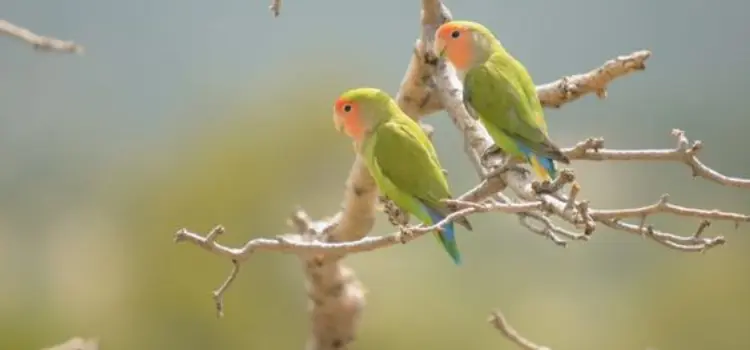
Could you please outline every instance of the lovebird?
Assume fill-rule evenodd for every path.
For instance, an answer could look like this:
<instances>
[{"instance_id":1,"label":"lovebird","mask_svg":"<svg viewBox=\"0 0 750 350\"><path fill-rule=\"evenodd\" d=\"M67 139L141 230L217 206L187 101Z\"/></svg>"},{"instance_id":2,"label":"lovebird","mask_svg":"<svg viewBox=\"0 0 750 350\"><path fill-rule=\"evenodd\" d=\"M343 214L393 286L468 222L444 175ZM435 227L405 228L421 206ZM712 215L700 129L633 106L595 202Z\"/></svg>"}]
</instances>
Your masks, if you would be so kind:
<instances>
[{"instance_id":1,"label":"lovebird","mask_svg":"<svg viewBox=\"0 0 750 350\"><path fill-rule=\"evenodd\" d=\"M401 209L416 217L424 224L429 226L437 223L455 210L440 200L452 198L448 182L440 164L434 147L418 123L404 113L390 95L380 89L365 87L347 90L336 99L333 110L334 123L337 130L346 134L353 140L355 151L360 154L380 191L394 202ZM455 237L454 222L449 222L433 233L453 260L456 265L461 265L461 257ZM469 221L464 217L454 220L471 232L473 230Z\"/></svg>"},{"instance_id":2,"label":"lovebird","mask_svg":"<svg viewBox=\"0 0 750 350\"><path fill-rule=\"evenodd\" d=\"M530 163L535 174L545 180L552 180L557 174L554 160L570 165L570 160L549 137L542 106L537 95L535 85L525 67L508 52L495 37L490 30L481 24L469 21L450 21L441 25L436 31L433 49L438 56L446 58L461 76L464 90L463 103L473 118L478 119L485 127L497 146L516 159ZM490 150L486 150L483 156L487 155Z\"/></svg>"}]
</instances>

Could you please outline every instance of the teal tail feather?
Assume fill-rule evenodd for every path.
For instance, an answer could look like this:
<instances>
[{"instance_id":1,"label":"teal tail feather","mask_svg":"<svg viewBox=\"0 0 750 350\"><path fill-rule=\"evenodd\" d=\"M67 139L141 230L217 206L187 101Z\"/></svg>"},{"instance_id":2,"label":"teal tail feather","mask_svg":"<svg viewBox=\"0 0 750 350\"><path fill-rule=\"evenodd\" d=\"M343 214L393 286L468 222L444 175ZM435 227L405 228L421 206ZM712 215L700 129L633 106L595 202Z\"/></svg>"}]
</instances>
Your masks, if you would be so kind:
<instances>
[{"instance_id":1,"label":"teal tail feather","mask_svg":"<svg viewBox=\"0 0 750 350\"><path fill-rule=\"evenodd\" d=\"M462 261L455 237L454 223L451 221L442 226L443 231L435 234L456 265L461 265ZM438 223L445 218L442 214L426 206L423 206L432 220L432 224Z\"/></svg>"},{"instance_id":2,"label":"teal tail feather","mask_svg":"<svg viewBox=\"0 0 750 350\"><path fill-rule=\"evenodd\" d=\"M540 156L533 153L531 149L524 145L519 145L519 149L524 153L534 169L537 174L545 179L549 180L553 179L557 176L557 172L556 168L555 163L552 158Z\"/></svg>"}]
</instances>

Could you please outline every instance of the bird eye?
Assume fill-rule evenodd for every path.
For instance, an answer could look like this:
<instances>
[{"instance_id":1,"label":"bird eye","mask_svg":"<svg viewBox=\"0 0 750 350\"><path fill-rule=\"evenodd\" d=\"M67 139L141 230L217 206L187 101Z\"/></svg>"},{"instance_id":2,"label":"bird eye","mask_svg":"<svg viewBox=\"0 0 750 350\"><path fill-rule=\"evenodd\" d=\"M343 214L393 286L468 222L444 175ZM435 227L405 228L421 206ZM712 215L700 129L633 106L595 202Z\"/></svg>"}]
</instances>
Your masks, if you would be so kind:
<instances>
[{"instance_id":1,"label":"bird eye","mask_svg":"<svg viewBox=\"0 0 750 350\"><path fill-rule=\"evenodd\" d=\"M458 38L460 36L460 32L457 30L456 30L452 32L451 35L452 38Z\"/></svg>"},{"instance_id":2,"label":"bird eye","mask_svg":"<svg viewBox=\"0 0 750 350\"><path fill-rule=\"evenodd\" d=\"M350 112L352 109L351 105L348 105L348 104L344 106L343 109L346 112Z\"/></svg>"}]
</instances>

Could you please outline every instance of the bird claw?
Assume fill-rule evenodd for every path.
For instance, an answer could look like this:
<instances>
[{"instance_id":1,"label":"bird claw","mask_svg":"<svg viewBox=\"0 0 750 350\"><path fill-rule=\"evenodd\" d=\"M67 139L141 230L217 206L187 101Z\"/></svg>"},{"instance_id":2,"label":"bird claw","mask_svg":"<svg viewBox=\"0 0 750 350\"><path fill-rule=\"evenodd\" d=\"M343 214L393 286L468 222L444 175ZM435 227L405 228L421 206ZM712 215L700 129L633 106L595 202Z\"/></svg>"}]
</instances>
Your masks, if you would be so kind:
<instances>
[{"instance_id":1,"label":"bird claw","mask_svg":"<svg viewBox=\"0 0 750 350\"><path fill-rule=\"evenodd\" d=\"M410 220L409 212L406 212L400 208L391 200L386 196L379 196L378 199L379 204L382 206L382 210L386 215L388 219L390 224L395 227L400 227L407 224Z\"/></svg>"},{"instance_id":2,"label":"bird claw","mask_svg":"<svg viewBox=\"0 0 750 350\"><path fill-rule=\"evenodd\" d=\"M532 184L532 188L536 194L551 194L555 192L552 186L552 182L548 180L543 180L539 181L533 181Z\"/></svg>"},{"instance_id":3,"label":"bird claw","mask_svg":"<svg viewBox=\"0 0 750 350\"><path fill-rule=\"evenodd\" d=\"M480 162L487 167L487 163L489 162L491 157L502 151L502 149L498 146L494 144L492 144L484 150L480 156Z\"/></svg>"},{"instance_id":4,"label":"bird claw","mask_svg":"<svg viewBox=\"0 0 750 350\"><path fill-rule=\"evenodd\" d=\"M401 225L399 228L399 234L398 238L401 243L405 244L412 238L414 234L412 230L408 227Z\"/></svg>"}]
</instances>

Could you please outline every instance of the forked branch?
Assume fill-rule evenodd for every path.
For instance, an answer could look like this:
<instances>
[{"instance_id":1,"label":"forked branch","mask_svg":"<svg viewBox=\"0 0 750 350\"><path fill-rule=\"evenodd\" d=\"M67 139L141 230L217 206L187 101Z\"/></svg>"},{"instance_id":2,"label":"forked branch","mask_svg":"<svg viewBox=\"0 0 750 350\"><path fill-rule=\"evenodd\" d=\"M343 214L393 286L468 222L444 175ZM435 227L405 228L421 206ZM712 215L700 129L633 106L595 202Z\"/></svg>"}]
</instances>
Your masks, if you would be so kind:
<instances>
[{"instance_id":1,"label":"forked branch","mask_svg":"<svg viewBox=\"0 0 750 350\"><path fill-rule=\"evenodd\" d=\"M574 147L562 150L571 160L614 161L648 161L671 162L682 162L691 168L693 177L700 177L718 184L726 186L750 189L750 179L740 178L724 175L702 163L697 156L699 152L703 147L703 143L699 140L690 143L684 131L677 129L673 129L672 134L676 139L676 147L672 149L617 150L604 149L604 140L600 138L590 138L578 143Z\"/></svg>"},{"instance_id":2,"label":"forked branch","mask_svg":"<svg viewBox=\"0 0 750 350\"><path fill-rule=\"evenodd\" d=\"M724 242L724 237L707 238L703 236L711 220L741 222L750 221L750 216L737 213L686 207L671 203L665 194L656 203L639 208L621 209L596 209L587 201L578 199L580 187L572 170L562 170L559 177L550 182L539 183L530 178L529 173L512 167L497 171L504 163L502 151L484 162L480 155L494 144L483 126L468 116L462 101L462 87L451 66L440 60L429 50L434 40L433 35L439 25L452 18L448 9L439 0L422 0L422 30L396 96L399 106L414 119L418 120L437 111L445 110L464 137L464 148L481 181L477 186L449 203L459 210L441 222L428 226L404 226L404 216L391 218L391 222L400 227L398 232L379 236L367 236L374 223L378 193L373 180L360 158L356 158L347 180L342 211L328 219L313 221L300 209L289 220L296 231L271 238L252 239L240 248L229 248L216 242L217 232L204 236L181 229L174 238L178 241L186 241L229 259L234 263L231 275L214 294L218 311L222 310L221 298L234 279L241 263L256 251L276 251L296 254L303 260L311 305L312 330L307 349L344 349L355 336L356 327L364 305L364 292L352 271L341 264L341 259L348 254L375 250L413 240L451 220L470 215L489 212L502 212L517 215L521 226L564 247L570 241L586 241L600 224L620 231L646 236L667 247L682 251L703 251ZM618 160L680 162L689 166L695 175L722 185L749 188L750 180L725 176L711 169L698 160L697 153L701 146L700 141L690 144L682 131L674 130L679 143L675 149L616 150L604 149L602 139L588 139L564 151L573 160ZM638 51L608 61L588 73L570 76L536 87L543 106L555 108L591 93L603 98L609 85L614 79L645 69L645 62L652 54L648 51ZM657 213L699 218L701 222L691 235L679 235L658 230L646 222L646 218ZM491 320L500 331L524 349L546 349L523 338L509 326L501 314L496 313ZM551 221L553 217L561 218L570 225L570 229L558 226ZM272 1L271 10L277 16L282 1ZM385 200L385 211L391 214L395 209ZM625 219L639 219L639 223L627 223Z\"/></svg>"}]
</instances>

